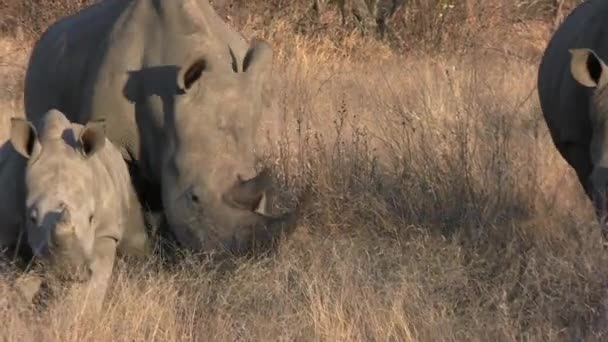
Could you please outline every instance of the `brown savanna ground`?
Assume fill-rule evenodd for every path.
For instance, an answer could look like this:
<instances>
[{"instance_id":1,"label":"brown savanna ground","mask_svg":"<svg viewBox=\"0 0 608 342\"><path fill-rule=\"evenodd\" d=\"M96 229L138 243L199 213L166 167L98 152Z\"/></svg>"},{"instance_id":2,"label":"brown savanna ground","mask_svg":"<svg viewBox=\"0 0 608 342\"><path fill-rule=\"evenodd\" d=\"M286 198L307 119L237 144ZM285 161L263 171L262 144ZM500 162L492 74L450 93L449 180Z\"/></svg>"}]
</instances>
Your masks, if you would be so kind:
<instances>
[{"instance_id":1,"label":"brown savanna ground","mask_svg":"<svg viewBox=\"0 0 608 342\"><path fill-rule=\"evenodd\" d=\"M297 189L304 181L314 184L315 200L293 238L283 243L275 256L259 260L240 260L225 269L189 258L176 268L161 268L155 260L144 266L119 262L103 312L96 318L87 318L59 303L40 313L16 300L8 275L0 279L0 336L7 341L157 341L210 340L421 341L606 340L608 267L608 254L599 244L600 235L588 200L584 197L573 173L553 147L540 113L535 85L538 61L550 32L551 20L530 18L515 24L500 16L467 21L444 29L467 31L430 43L399 50L347 30L332 34L295 34L288 14L265 22L264 15L240 16L239 29L248 36L264 36L273 42L276 53L275 85L276 107L266 118L260 138L265 161L275 168L285 206L292 205ZM26 31L22 39L6 37L0 40L0 138L6 138L8 117L22 115L22 77L32 38ZM321 20L336 22L335 13L329 12ZM421 43L435 38L422 35Z\"/></svg>"}]
</instances>

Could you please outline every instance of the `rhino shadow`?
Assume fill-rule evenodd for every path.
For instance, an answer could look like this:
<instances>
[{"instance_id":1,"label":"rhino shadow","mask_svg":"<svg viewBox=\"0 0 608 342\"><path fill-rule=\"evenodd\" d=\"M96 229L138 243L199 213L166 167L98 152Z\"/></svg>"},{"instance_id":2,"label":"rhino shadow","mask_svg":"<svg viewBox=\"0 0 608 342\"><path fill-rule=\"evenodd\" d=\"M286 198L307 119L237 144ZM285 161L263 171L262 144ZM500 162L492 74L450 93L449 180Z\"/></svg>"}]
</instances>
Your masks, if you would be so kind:
<instances>
[{"instance_id":1,"label":"rhino shadow","mask_svg":"<svg viewBox=\"0 0 608 342\"><path fill-rule=\"evenodd\" d=\"M184 93L177 85L179 67L175 65L165 65L161 66L145 67L141 69L128 71L128 77L123 90L123 95L127 100L135 105L135 121L139 136L144 135L142 122L147 119L144 110L138 110L147 104L143 101L152 96L158 96L162 102L163 121L165 125L172 120L175 109L175 96ZM156 251L164 262L175 263L177 257L178 243L167 222L162 202L161 185L143 176L140 170L141 166L128 160L128 168L134 188L144 211L145 224L156 238ZM140 156L144 153L140 144Z\"/></svg>"}]
</instances>

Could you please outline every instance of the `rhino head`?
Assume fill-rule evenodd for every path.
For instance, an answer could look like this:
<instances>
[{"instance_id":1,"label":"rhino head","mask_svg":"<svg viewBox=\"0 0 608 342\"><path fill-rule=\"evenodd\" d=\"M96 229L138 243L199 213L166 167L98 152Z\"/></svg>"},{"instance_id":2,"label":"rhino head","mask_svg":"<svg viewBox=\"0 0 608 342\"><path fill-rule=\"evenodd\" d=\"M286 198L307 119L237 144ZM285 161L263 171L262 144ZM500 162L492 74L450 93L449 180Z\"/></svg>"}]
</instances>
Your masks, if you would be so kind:
<instances>
[{"instance_id":1,"label":"rhino head","mask_svg":"<svg viewBox=\"0 0 608 342\"><path fill-rule=\"evenodd\" d=\"M104 122L100 121L88 123L75 138L70 127L70 123L62 113L54 109L46 113L40 136L31 123L23 119L15 118L11 120L10 140L16 151L28 160L25 174L26 202L25 227L29 245L35 255L45 263L49 263L59 276L85 282L90 276L89 262L92 258L96 222L94 198L94 189L95 179L90 167L87 167L87 159L96 154L105 145Z\"/></svg>"},{"instance_id":2,"label":"rhino head","mask_svg":"<svg viewBox=\"0 0 608 342\"><path fill-rule=\"evenodd\" d=\"M601 226L604 241L608 241L608 125L608 70L603 60L592 49L570 49L571 59L570 70L573 77L579 84L592 90L592 94L588 105L592 132L589 151L591 162L593 166L587 185L587 191L593 201L596 213Z\"/></svg>"},{"instance_id":3,"label":"rhino head","mask_svg":"<svg viewBox=\"0 0 608 342\"><path fill-rule=\"evenodd\" d=\"M272 48L264 41L253 41L242 61L238 61L234 54L230 53L228 58L215 58L211 53L194 58L180 67L177 76L178 93L173 97L173 113L165 118L163 134L162 158L160 175L163 205L168 223L181 245L195 251L228 250L232 252L241 250L252 243L266 243L293 227L294 211L276 219L266 215L269 199L270 176L267 171L256 172L255 166L254 145L263 105L263 90L271 72Z\"/></svg>"}]
</instances>

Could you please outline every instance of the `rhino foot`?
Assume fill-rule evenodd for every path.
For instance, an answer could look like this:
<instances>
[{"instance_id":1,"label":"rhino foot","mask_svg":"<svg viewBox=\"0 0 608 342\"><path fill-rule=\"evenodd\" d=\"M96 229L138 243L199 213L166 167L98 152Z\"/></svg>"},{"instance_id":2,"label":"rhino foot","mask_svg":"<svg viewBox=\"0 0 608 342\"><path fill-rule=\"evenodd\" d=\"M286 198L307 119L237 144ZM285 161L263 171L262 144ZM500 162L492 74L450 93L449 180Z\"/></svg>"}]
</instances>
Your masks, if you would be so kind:
<instances>
[{"instance_id":1,"label":"rhino foot","mask_svg":"<svg viewBox=\"0 0 608 342\"><path fill-rule=\"evenodd\" d=\"M25 274L20 276L15 280L14 287L19 293L28 303L32 303L34 299L41 289L42 285L42 279L37 275Z\"/></svg>"}]
</instances>

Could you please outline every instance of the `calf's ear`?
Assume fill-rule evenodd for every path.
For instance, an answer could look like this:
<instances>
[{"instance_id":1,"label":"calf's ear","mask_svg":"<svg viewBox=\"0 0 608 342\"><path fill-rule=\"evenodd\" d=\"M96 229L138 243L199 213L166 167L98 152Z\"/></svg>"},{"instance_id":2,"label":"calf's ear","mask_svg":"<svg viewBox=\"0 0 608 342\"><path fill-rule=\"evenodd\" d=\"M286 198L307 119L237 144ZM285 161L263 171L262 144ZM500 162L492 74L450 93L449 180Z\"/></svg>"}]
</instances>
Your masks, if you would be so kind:
<instances>
[{"instance_id":1,"label":"calf's ear","mask_svg":"<svg viewBox=\"0 0 608 342\"><path fill-rule=\"evenodd\" d=\"M10 139L11 143L16 151L21 155L28 159L35 158L40 151L41 147L36 130L30 122L22 118L11 118Z\"/></svg>"},{"instance_id":2,"label":"calf's ear","mask_svg":"<svg viewBox=\"0 0 608 342\"><path fill-rule=\"evenodd\" d=\"M105 146L106 140L105 128L106 124L105 119L101 119L97 120L88 122L82 130L79 136L79 140L81 152L86 158L89 158L100 150Z\"/></svg>"},{"instance_id":3,"label":"calf's ear","mask_svg":"<svg viewBox=\"0 0 608 342\"><path fill-rule=\"evenodd\" d=\"M577 82L586 87L594 88L601 84L608 82L606 66L602 59L591 49L583 48L578 49L570 49L569 51L571 55L570 70L573 77Z\"/></svg>"}]
</instances>

